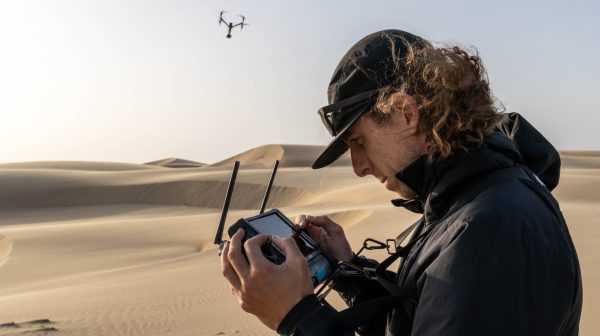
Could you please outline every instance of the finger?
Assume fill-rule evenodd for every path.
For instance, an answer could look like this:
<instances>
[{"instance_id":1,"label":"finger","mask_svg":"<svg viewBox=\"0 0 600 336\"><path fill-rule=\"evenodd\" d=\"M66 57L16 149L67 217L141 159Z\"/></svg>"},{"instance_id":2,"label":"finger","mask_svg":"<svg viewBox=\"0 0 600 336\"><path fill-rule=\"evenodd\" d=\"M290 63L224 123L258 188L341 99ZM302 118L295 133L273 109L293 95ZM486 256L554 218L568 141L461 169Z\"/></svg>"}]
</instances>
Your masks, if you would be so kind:
<instances>
[{"instance_id":1,"label":"finger","mask_svg":"<svg viewBox=\"0 0 600 336\"><path fill-rule=\"evenodd\" d=\"M314 225L323 228L326 232L330 234L343 232L343 228L338 224L332 221L329 217L325 216L307 216L307 221L312 225Z\"/></svg>"},{"instance_id":2,"label":"finger","mask_svg":"<svg viewBox=\"0 0 600 336\"><path fill-rule=\"evenodd\" d=\"M320 238L325 231L323 228L315 225L310 224L306 215L299 215L297 218L297 222L300 229L305 231L314 239L318 241L320 240Z\"/></svg>"},{"instance_id":3,"label":"finger","mask_svg":"<svg viewBox=\"0 0 600 336\"><path fill-rule=\"evenodd\" d=\"M296 222L297 222L299 227L302 229L306 229L307 225L308 224L306 215L299 215L297 218Z\"/></svg>"},{"instance_id":4,"label":"finger","mask_svg":"<svg viewBox=\"0 0 600 336\"><path fill-rule=\"evenodd\" d=\"M223 275L231 285L233 289L239 290L241 287L241 282L237 274L233 268L227 257L229 250L229 242L225 242L225 244L221 254L221 266Z\"/></svg>"},{"instance_id":5,"label":"finger","mask_svg":"<svg viewBox=\"0 0 600 336\"><path fill-rule=\"evenodd\" d=\"M270 235L260 234L247 240L244 246L251 268L264 265L268 262L264 256L262 250L262 246L269 243L272 239Z\"/></svg>"},{"instance_id":6,"label":"finger","mask_svg":"<svg viewBox=\"0 0 600 336\"><path fill-rule=\"evenodd\" d=\"M291 238L281 238L273 235L272 239L272 243L283 252L287 260L294 258L300 258L305 259L295 241Z\"/></svg>"},{"instance_id":7,"label":"finger","mask_svg":"<svg viewBox=\"0 0 600 336\"><path fill-rule=\"evenodd\" d=\"M240 228L232 237L229 246L229 250L227 254L227 258L240 279L245 278L249 273L249 265L246 259L242 253L242 240L245 235L244 230Z\"/></svg>"}]
</instances>

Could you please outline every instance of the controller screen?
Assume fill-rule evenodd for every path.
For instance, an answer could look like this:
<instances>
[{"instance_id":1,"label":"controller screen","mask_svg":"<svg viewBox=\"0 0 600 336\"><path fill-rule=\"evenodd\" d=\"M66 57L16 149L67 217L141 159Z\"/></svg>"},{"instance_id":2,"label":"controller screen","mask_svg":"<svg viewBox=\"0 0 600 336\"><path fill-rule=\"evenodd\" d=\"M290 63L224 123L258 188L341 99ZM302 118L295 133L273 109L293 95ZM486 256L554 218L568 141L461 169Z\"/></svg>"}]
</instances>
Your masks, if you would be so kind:
<instances>
[{"instance_id":1,"label":"controller screen","mask_svg":"<svg viewBox=\"0 0 600 336\"><path fill-rule=\"evenodd\" d=\"M253 219L248 221L251 225L257 232L276 236L284 238L292 236L294 232L283 219L280 218L277 214L273 213L273 214L266 216ZM307 256L315 250L310 244L303 239L294 234L294 238L303 255Z\"/></svg>"},{"instance_id":2,"label":"controller screen","mask_svg":"<svg viewBox=\"0 0 600 336\"><path fill-rule=\"evenodd\" d=\"M278 236L283 238L291 236L293 232L291 228L278 216L275 214L270 215L250 220L249 221L254 228L260 233Z\"/></svg>"}]
</instances>

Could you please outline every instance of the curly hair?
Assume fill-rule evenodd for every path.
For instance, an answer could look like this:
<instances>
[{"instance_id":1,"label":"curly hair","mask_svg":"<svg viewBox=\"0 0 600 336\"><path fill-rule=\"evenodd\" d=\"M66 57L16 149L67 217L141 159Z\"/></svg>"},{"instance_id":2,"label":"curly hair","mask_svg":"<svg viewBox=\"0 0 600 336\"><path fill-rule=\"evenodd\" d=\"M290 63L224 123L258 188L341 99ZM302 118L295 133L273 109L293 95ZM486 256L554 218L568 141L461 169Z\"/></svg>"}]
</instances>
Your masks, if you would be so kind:
<instances>
[{"instance_id":1,"label":"curly hair","mask_svg":"<svg viewBox=\"0 0 600 336\"><path fill-rule=\"evenodd\" d=\"M420 115L418 131L425 134L429 161L437 154L444 158L459 151L467 152L481 144L485 136L491 133L501 119L501 105L497 106L490 89L487 74L477 53L471 55L458 46L446 47L435 47L431 45L412 45L405 41L409 51L407 58L396 58L394 73L396 77L394 84L381 88L375 107L367 114L381 125L389 122L392 103L390 97L397 92L406 93L416 100Z\"/></svg>"}]
</instances>

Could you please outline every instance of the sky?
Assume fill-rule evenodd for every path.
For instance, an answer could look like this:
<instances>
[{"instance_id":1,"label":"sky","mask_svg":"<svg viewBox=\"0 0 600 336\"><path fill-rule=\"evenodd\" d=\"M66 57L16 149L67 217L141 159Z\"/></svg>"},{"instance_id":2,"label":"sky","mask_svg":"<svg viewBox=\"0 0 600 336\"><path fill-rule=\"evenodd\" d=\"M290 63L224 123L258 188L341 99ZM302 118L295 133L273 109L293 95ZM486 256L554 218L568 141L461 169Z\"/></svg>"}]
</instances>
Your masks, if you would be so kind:
<instances>
[{"instance_id":1,"label":"sky","mask_svg":"<svg viewBox=\"0 0 600 336\"><path fill-rule=\"evenodd\" d=\"M600 70L600 4L593 1L311 1L289 1L95 0L0 0L0 162L59 160L107 161L141 163L175 156L204 163L212 163L263 144L328 144L330 137L321 124L316 110L327 104L326 90L332 73L342 55L358 40L374 31L393 28L413 32L439 45L459 45L477 49L488 71L493 94L510 111L519 112L536 127L560 150L600 150L599 124ZM236 22L244 14L249 25L225 38L227 28L218 25L219 11L226 10L223 18Z\"/></svg>"}]
</instances>

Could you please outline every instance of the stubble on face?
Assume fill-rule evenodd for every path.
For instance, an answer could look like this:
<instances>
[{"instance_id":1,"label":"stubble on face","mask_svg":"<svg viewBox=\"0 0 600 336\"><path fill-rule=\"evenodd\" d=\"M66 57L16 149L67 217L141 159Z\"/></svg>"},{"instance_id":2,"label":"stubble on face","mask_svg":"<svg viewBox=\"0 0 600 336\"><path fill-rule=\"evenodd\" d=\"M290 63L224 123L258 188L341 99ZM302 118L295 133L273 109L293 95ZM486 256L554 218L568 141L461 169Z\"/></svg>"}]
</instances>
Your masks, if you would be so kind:
<instances>
[{"instance_id":1,"label":"stubble on face","mask_svg":"<svg viewBox=\"0 0 600 336\"><path fill-rule=\"evenodd\" d=\"M417 134L414 128L403 127L397 116L392 117L388 125L378 125L366 115L365 118L360 120L352 131L350 139L354 136L366 145L362 147L348 141L352 156L359 162L359 166L365 167L365 161L368 168L368 175L372 175L384 184L385 189L397 193L401 198L408 199L413 198L417 195L411 188L396 178L396 174L404 169L421 156L423 137Z\"/></svg>"},{"instance_id":2,"label":"stubble on face","mask_svg":"<svg viewBox=\"0 0 600 336\"><path fill-rule=\"evenodd\" d=\"M409 187L403 182L399 180L395 177L386 180L385 184L385 188L390 191L394 192L402 199L406 200L413 199L417 197L417 193Z\"/></svg>"},{"instance_id":3,"label":"stubble on face","mask_svg":"<svg viewBox=\"0 0 600 336\"><path fill-rule=\"evenodd\" d=\"M355 173L360 177L368 175L372 175L384 184L385 188L398 194L401 198L408 199L414 198L416 194L410 187L396 178L396 174L418 159L425 151L425 135L418 133L419 112L413 100L395 99L392 114L386 125L380 125L368 115L363 115L348 132L344 139L350 150Z\"/></svg>"},{"instance_id":4,"label":"stubble on face","mask_svg":"<svg viewBox=\"0 0 600 336\"><path fill-rule=\"evenodd\" d=\"M386 189L396 193L403 199L411 199L417 197L417 193L404 183L396 178L396 174L406 168L424 154L426 153L426 144L425 135L418 132L418 123L419 113L413 98L405 99L396 97L394 103L392 104L394 109L389 124L382 126L378 126L375 133L380 151L378 151L379 161L377 165L386 178L384 185Z\"/></svg>"}]
</instances>

